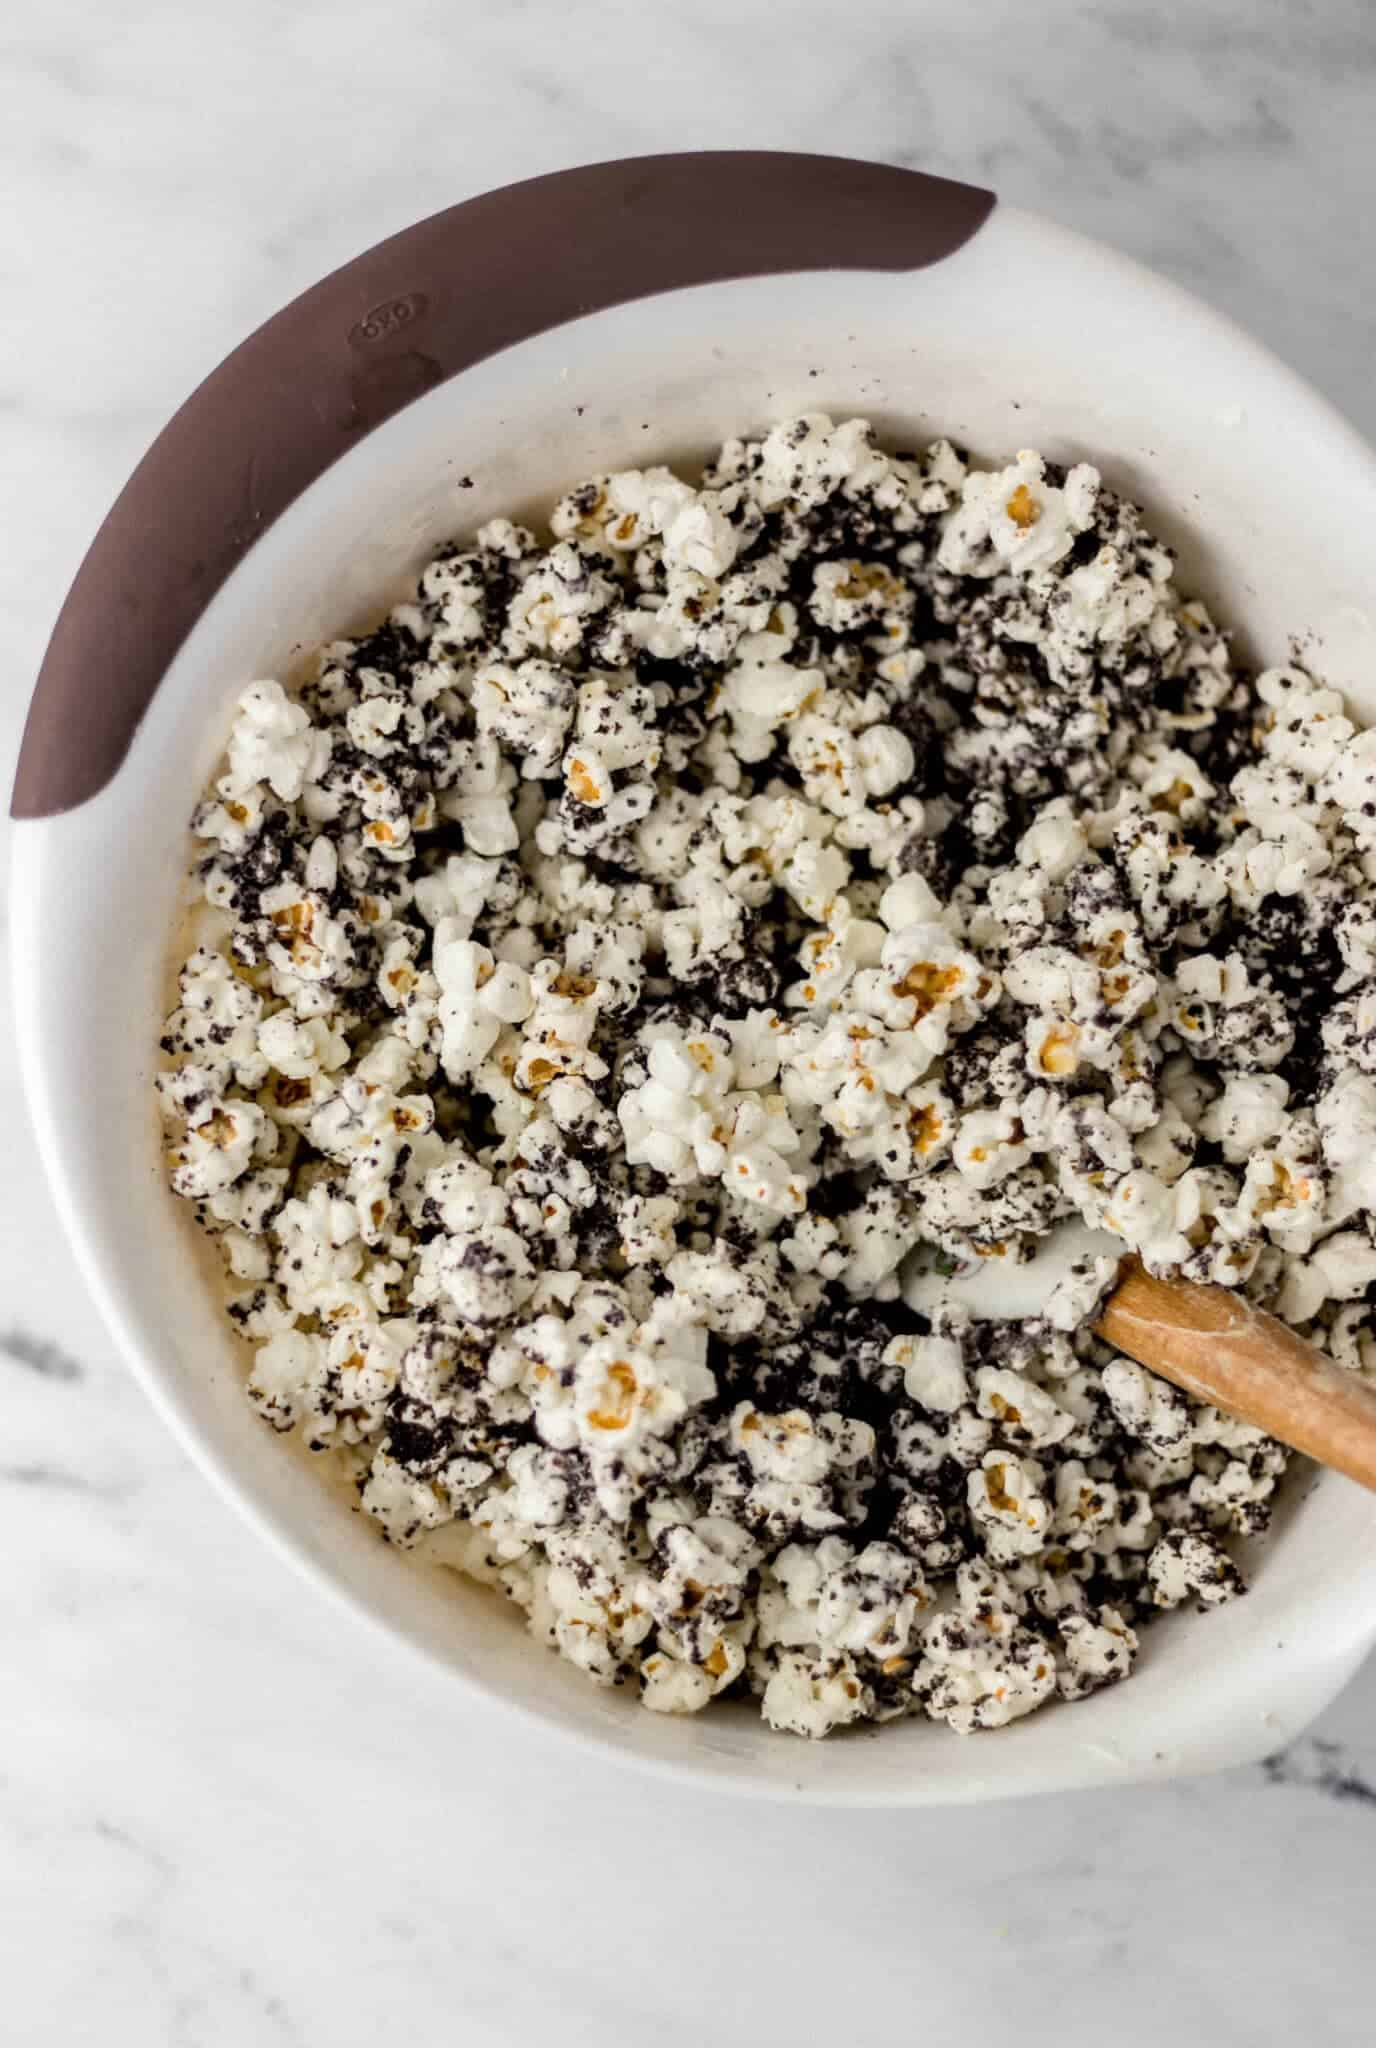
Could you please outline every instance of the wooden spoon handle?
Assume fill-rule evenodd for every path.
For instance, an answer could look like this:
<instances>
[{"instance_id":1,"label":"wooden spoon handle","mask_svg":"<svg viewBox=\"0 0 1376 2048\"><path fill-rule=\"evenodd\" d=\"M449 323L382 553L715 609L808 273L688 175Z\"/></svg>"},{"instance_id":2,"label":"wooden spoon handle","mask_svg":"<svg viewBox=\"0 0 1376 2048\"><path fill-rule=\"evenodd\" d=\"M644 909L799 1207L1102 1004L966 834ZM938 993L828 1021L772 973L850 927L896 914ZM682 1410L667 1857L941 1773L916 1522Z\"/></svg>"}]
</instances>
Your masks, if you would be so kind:
<instances>
[{"instance_id":1,"label":"wooden spoon handle","mask_svg":"<svg viewBox=\"0 0 1376 2048\"><path fill-rule=\"evenodd\" d=\"M1106 1303L1096 1327L1107 1342L1185 1390L1267 1433L1376 1491L1376 1389L1311 1346L1280 1321L1225 1288L1153 1277L1134 1260L1124 1267L1119 1284Z\"/></svg>"}]
</instances>

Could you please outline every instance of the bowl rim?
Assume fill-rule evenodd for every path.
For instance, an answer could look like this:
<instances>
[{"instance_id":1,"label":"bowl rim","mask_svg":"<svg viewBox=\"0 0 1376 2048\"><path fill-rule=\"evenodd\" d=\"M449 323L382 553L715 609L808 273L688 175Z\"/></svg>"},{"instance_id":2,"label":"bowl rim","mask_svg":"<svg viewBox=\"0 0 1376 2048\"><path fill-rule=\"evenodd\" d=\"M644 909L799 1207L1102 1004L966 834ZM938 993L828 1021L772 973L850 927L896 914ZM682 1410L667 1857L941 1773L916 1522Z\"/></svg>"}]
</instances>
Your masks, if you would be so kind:
<instances>
[{"instance_id":1,"label":"bowl rim","mask_svg":"<svg viewBox=\"0 0 1376 2048\"><path fill-rule=\"evenodd\" d=\"M195 389L155 439L99 528L62 605L28 708L10 806L14 818L47 816L81 804L113 778L174 656L224 582L266 530L317 477L413 400L504 349L595 312L691 286L802 271L923 268L949 257L976 233L995 205L993 193L920 170L799 152L706 150L618 159L560 170L491 190L416 222L359 254L287 303L230 352ZM535 245L541 262L511 265L508 254ZM107 681L94 705L85 680L98 671Z\"/></svg>"}]
</instances>

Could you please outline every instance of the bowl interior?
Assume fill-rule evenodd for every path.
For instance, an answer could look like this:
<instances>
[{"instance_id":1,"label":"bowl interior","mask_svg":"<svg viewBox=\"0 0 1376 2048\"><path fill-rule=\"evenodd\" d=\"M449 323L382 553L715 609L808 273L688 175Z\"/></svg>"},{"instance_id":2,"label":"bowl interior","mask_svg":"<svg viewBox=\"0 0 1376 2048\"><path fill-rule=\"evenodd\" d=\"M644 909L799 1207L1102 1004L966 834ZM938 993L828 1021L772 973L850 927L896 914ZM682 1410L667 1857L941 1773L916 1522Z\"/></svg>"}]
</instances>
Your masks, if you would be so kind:
<instances>
[{"instance_id":1,"label":"bowl interior","mask_svg":"<svg viewBox=\"0 0 1376 2048\"><path fill-rule=\"evenodd\" d=\"M1214 604L1254 659L1286 660L1297 637L1307 658L1376 718L1376 631L1368 612L1369 536L1376 527L1376 476L1370 455L1316 398L1229 327L1147 274L1062 232L1005 209L957 256L927 272L754 280L662 296L562 327L472 369L413 404L326 473L262 539L216 597L178 656L115 781L82 809L16 832L15 937L21 1031L40 1134L87 1271L127 1349L200 1457L269 1534L367 1614L501 1699L645 1763L781 1795L859 1803L917 1803L1203 1767L1268 1751L1325 1700L1365 1650L1376 1622L1376 1503L1333 1476L1296 1475L1251 1596L1202 1623L1175 1618L1150 1634L1132 1684L969 1743L922 1722L811 1746L771 1736L745 1708L665 1721L596 1688L525 1638L519 1615L495 1596L390 1552L344 1503L303 1475L242 1399L240 1364L163 1177L150 1083L192 804L221 747L230 703L248 679L288 671L297 655L398 598L435 543L499 513L536 511L568 484L597 470L704 454L722 439L803 410L866 414L896 446L948 435L990 457L1033 445L1057 460L1094 459L1179 549L1181 586Z\"/></svg>"}]
</instances>

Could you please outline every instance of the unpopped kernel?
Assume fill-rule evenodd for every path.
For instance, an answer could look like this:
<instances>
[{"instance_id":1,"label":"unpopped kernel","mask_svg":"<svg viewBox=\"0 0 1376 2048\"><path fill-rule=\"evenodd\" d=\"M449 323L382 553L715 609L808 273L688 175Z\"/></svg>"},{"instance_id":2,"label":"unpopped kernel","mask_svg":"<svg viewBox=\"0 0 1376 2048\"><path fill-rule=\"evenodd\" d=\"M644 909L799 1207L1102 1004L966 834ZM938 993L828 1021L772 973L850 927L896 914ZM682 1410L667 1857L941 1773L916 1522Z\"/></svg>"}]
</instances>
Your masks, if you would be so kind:
<instances>
[{"instance_id":1,"label":"unpopped kernel","mask_svg":"<svg viewBox=\"0 0 1376 2048\"><path fill-rule=\"evenodd\" d=\"M1111 1230L1152 1269L1223 1283L1277 1309L1352 1371L1376 1373L1368 1300L1376 1275L1376 745L1322 681L1292 666L1246 677L1204 608L1174 591L1171 554L1088 464L1062 471L1031 451L983 471L947 443L890 455L864 423L808 416L727 446L695 483L658 468L592 477L552 509L549 540L502 519L442 551L376 632L324 646L299 691L258 680L241 697L221 774L196 812L197 884L216 929L183 963L160 1082L172 1185L220 1242L259 1414L342 1463L383 1535L507 1590L543 1640L601 1684L636 1686L646 1707L677 1714L753 1694L770 1725L805 1735L920 1713L969 1733L1122 1680L1160 1609L1215 1606L1244 1590L1234 1539L1263 1533L1286 1454L1107 1350L1088 1327L1115 1268L1103 1259L1069 1273L1039 1319L1000 1325L904 1307L907 1256L1013 1262L1068 1216Z\"/></svg>"}]
</instances>

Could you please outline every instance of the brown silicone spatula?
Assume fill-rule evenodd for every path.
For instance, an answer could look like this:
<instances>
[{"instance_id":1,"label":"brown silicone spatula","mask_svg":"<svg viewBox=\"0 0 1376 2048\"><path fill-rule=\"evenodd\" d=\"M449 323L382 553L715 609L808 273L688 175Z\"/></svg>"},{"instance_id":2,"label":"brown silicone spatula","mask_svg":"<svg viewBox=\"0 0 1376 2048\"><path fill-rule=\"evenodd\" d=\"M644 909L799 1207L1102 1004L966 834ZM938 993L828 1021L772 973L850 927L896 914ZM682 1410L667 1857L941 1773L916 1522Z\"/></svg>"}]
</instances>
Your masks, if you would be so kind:
<instances>
[{"instance_id":1,"label":"brown silicone spatula","mask_svg":"<svg viewBox=\"0 0 1376 2048\"><path fill-rule=\"evenodd\" d=\"M1189 1393L1260 1428L1285 1443L1376 1491L1376 1389L1306 1342L1283 1323L1225 1288L1151 1276L1133 1259L1125 1262L1096 1323L1097 1332L1116 1348Z\"/></svg>"}]
</instances>

